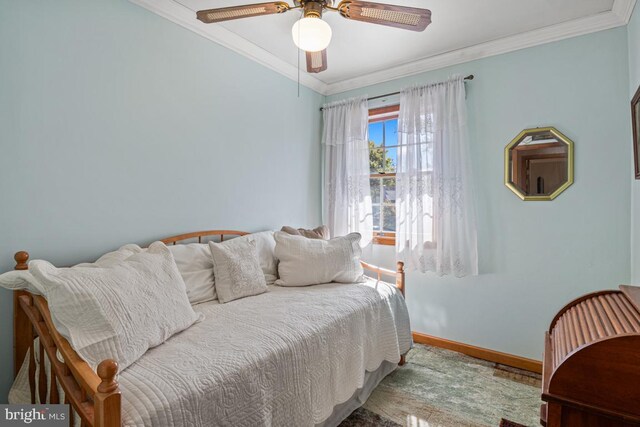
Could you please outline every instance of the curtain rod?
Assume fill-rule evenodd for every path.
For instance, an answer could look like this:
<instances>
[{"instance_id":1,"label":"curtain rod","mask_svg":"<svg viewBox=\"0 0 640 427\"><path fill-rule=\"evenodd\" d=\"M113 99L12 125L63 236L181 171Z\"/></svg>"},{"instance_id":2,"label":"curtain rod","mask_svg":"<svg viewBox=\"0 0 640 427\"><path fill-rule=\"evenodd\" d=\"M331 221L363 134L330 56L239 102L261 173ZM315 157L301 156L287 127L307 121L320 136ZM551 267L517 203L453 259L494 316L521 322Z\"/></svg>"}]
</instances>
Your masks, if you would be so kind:
<instances>
[{"instance_id":1,"label":"curtain rod","mask_svg":"<svg viewBox=\"0 0 640 427\"><path fill-rule=\"evenodd\" d=\"M367 100L369 101L386 97L400 94L401 92L397 91L399 92L394 92L381 95L373 97L368 98ZM463 79L466 81L469 81L474 79L474 75L472 74L467 76ZM324 107L320 107L320 111L323 111Z\"/></svg>"}]
</instances>

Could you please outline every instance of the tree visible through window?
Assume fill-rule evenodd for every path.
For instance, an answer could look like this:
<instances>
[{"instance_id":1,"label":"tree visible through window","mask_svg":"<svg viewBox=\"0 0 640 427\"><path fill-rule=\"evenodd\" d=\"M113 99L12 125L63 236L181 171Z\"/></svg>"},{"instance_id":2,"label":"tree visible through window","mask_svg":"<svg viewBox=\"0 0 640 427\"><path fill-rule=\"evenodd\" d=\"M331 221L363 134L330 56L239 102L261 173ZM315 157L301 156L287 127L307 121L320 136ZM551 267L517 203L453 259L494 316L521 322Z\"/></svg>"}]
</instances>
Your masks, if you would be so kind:
<instances>
[{"instance_id":1,"label":"tree visible through window","mask_svg":"<svg viewBox=\"0 0 640 427\"><path fill-rule=\"evenodd\" d=\"M399 105L369 110L369 137L370 181L373 215L374 243L394 245L395 241L396 221L395 195L396 189L396 171L398 140L397 130L398 124L398 115Z\"/></svg>"}]
</instances>

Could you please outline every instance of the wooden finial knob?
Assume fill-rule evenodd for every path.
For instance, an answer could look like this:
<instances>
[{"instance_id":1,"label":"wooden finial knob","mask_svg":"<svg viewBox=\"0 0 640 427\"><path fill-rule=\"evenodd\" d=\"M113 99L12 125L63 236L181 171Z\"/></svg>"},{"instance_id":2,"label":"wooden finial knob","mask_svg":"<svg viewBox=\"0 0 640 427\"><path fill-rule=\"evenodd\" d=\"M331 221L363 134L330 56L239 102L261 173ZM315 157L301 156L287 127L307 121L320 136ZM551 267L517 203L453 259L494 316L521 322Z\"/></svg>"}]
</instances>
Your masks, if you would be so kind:
<instances>
[{"instance_id":1,"label":"wooden finial knob","mask_svg":"<svg viewBox=\"0 0 640 427\"><path fill-rule=\"evenodd\" d=\"M396 286L403 296L405 295L405 277L404 262L400 261L397 261L396 282Z\"/></svg>"},{"instance_id":2,"label":"wooden finial knob","mask_svg":"<svg viewBox=\"0 0 640 427\"><path fill-rule=\"evenodd\" d=\"M14 259L16 262L15 270L27 270L28 268L27 261L28 263L29 256L28 252L24 251L20 251L16 253L15 252Z\"/></svg>"},{"instance_id":3,"label":"wooden finial knob","mask_svg":"<svg viewBox=\"0 0 640 427\"><path fill-rule=\"evenodd\" d=\"M111 359L106 359L99 364L97 370L97 375L101 378L102 382L98 386L97 391L103 393L110 393L116 390L119 385L115 379L118 372L118 366L117 362Z\"/></svg>"}]
</instances>

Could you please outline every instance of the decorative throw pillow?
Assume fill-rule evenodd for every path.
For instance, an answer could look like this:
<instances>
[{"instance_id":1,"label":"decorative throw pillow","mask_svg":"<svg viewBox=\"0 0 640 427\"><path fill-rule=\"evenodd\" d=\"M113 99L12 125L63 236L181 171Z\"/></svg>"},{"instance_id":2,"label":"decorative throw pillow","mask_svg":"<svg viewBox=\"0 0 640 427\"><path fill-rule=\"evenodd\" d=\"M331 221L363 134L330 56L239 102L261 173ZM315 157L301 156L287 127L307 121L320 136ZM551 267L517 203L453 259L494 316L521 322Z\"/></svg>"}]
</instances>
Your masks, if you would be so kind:
<instances>
[{"instance_id":1,"label":"decorative throw pillow","mask_svg":"<svg viewBox=\"0 0 640 427\"><path fill-rule=\"evenodd\" d=\"M191 304L195 304L210 301L216 299L216 295L213 268L213 263L210 250L208 244L192 243L186 244L169 245L168 247L174 258L178 269L185 283L187 295Z\"/></svg>"},{"instance_id":2,"label":"decorative throw pillow","mask_svg":"<svg viewBox=\"0 0 640 427\"><path fill-rule=\"evenodd\" d=\"M111 256L108 262L80 265L69 268L57 268L45 261L36 260L30 263L30 271L43 287L54 324L60 333L66 338L77 353L94 369L102 360L110 358L118 361L120 370L124 370L144 354L148 349L161 344L173 335L189 327L200 318L189 303L184 282L168 249L162 242L155 242L148 249L118 260Z\"/></svg>"},{"instance_id":3,"label":"decorative throw pillow","mask_svg":"<svg viewBox=\"0 0 640 427\"><path fill-rule=\"evenodd\" d=\"M296 229L292 227L288 226L283 226L281 231L291 235L295 235L302 236L313 239L317 239L330 240L330 233L329 229L326 225L322 225L312 230L302 228Z\"/></svg>"},{"instance_id":4,"label":"decorative throw pillow","mask_svg":"<svg viewBox=\"0 0 640 427\"><path fill-rule=\"evenodd\" d=\"M267 291L267 284L259 260L255 240L236 238L222 243L209 242L214 268L214 273L218 298L221 303L226 303L244 297L260 294Z\"/></svg>"},{"instance_id":5,"label":"decorative throw pillow","mask_svg":"<svg viewBox=\"0 0 640 427\"><path fill-rule=\"evenodd\" d=\"M359 245L361 237L360 233L352 233L348 235L328 240L311 239L301 236L295 236L282 232L276 232L274 236L276 241L275 255L279 260L278 270L280 279L274 284L282 286L305 286L332 282L347 283L359 282L363 280L363 270L360 263L361 249Z\"/></svg>"}]
</instances>

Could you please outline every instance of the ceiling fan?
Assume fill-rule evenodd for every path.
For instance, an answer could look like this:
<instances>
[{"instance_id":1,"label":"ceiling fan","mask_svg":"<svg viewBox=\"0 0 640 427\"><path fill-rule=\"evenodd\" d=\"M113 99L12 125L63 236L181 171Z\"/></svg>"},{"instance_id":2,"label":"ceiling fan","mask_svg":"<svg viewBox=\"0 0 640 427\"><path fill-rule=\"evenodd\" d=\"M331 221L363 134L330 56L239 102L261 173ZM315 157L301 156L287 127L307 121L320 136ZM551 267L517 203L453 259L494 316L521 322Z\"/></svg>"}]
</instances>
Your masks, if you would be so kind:
<instances>
[{"instance_id":1,"label":"ceiling fan","mask_svg":"<svg viewBox=\"0 0 640 427\"><path fill-rule=\"evenodd\" d=\"M389 26L414 31L423 31L431 22L431 11L427 9L400 6L356 0L342 0L337 6L333 8L333 0L294 0L295 7L285 2L279 1L203 10L197 12L197 18L204 23L215 23L230 20L273 14L280 14L295 9L303 9L303 17L295 23L292 29L292 36L297 47L306 52L307 71L311 73L318 73L327 69L327 55L326 50L331 40L332 32L330 26L321 19L324 10L339 12L344 18L359 21Z\"/></svg>"}]
</instances>

